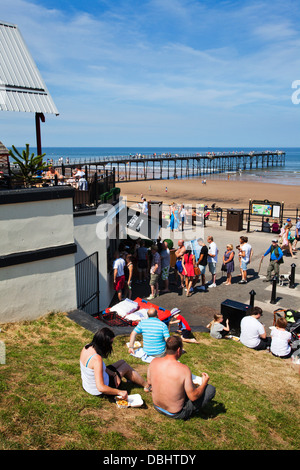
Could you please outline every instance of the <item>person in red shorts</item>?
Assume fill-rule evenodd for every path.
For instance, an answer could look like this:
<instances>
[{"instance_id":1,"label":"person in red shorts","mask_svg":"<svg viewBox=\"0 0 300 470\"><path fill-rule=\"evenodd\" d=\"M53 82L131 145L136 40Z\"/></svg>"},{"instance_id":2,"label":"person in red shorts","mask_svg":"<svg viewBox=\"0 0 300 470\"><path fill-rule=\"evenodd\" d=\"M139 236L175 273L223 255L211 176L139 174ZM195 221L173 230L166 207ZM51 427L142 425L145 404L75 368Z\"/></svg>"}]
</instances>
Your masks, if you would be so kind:
<instances>
[{"instance_id":1,"label":"person in red shorts","mask_svg":"<svg viewBox=\"0 0 300 470\"><path fill-rule=\"evenodd\" d=\"M178 324L178 328L177 333L181 334L182 341L185 342L200 344L194 337L192 333L191 328L188 323L186 319L181 315L180 314L181 311L177 308L173 308L171 311L171 319L169 323L169 329L172 324Z\"/></svg>"},{"instance_id":2,"label":"person in red shorts","mask_svg":"<svg viewBox=\"0 0 300 470\"><path fill-rule=\"evenodd\" d=\"M118 296L118 300L121 301L122 299L122 291L125 285L125 272L124 274L125 261L121 256L120 258L119 252L115 252L114 258L115 258L113 265L114 284L114 288L116 291Z\"/></svg>"}]
</instances>

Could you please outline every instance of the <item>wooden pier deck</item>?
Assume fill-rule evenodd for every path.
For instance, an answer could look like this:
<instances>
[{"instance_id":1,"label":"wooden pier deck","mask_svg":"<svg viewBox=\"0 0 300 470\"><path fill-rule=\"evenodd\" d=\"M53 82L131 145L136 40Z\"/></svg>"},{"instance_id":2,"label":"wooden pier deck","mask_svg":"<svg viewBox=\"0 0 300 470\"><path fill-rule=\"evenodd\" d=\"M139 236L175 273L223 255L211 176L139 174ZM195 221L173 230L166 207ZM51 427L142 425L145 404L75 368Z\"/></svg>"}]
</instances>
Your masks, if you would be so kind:
<instances>
[{"instance_id":1,"label":"wooden pier deck","mask_svg":"<svg viewBox=\"0 0 300 470\"><path fill-rule=\"evenodd\" d=\"M279 151L251 152L247 153L243 152L216 153L212 152L204 154L182 154L140 155L101 157L93 161L81 159L77 162L70 162L74 167L79 164L83 167L88 167L88 174L92 171L107 170L115 172L115 181L132 181L183 178L207 176L216 173L236 172L246 170L265 169L271 167L285 166L285 152Z\"/></svg>"}]
</instances>

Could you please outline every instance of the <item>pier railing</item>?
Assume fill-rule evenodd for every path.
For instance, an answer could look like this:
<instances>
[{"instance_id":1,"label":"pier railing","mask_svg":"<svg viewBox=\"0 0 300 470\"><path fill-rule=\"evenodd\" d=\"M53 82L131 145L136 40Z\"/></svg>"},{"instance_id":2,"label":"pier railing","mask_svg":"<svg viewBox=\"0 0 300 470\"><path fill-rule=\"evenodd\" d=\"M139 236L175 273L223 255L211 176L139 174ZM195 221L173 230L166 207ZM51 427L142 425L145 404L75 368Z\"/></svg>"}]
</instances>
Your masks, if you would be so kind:
<instances>
[{"instance_id":1,"label":"pier railing","mask_svg":"<svg viewBox=\"0 0 300 470\"><path fill-rule=\"evenodd\" d=\"M65 164L74 168L79 165L84 166L93 170L104 169L115 170L116 181L131 181L165 179L175 179L205 176L212 174L228 172L238 172L251 169L263 169L276 166L283 166L285 163L285 152L279 150L258 152L253 151L247 152L214 152L186 154L174 154L168 153L156 155L157 154L143 154L112 156L72 159L71 163L68 159L59 158L59 160L50 162L54 167L59 168L64 171Z\"/></svg>"}]
</instances>

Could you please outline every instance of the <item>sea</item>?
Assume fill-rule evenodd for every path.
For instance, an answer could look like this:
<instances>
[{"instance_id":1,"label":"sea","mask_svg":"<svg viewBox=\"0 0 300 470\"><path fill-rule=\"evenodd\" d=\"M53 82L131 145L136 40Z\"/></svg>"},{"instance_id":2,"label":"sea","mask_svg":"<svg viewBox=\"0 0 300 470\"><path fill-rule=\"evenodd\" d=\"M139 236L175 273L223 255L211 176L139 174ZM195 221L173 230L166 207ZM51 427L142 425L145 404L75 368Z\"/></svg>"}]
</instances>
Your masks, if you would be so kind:
<instances>
[{"instance_id":1,"label":"sea","mask_svg":"<svg viewBox=\"0 0 300 470\"><path fill-rule=\"evenodd\" d=\"M247 181L273 183L288 185L300 185L300 148L264 148L260 147L256 148L238 148L218 147L214 148L210 147L43 147L42 152L46 154L45 159L49 160L53 160L53 164L59 164L60 161L80 164L97 162L119 156L126 157L141 155L149 156L154 154L159 155L163 155L167 154L185 156L200 154L200 155L230 153L234 154L242 152L248 154L249 152L282 151L286 153L285 166L271 167L260 169L253 168L248 170L227 172L223 173L206 174L204 178L223 179L228 179L228 174L231 180ZM31 151L36 152L35 148L31 147Z\"/></svg>"}]
</instances>

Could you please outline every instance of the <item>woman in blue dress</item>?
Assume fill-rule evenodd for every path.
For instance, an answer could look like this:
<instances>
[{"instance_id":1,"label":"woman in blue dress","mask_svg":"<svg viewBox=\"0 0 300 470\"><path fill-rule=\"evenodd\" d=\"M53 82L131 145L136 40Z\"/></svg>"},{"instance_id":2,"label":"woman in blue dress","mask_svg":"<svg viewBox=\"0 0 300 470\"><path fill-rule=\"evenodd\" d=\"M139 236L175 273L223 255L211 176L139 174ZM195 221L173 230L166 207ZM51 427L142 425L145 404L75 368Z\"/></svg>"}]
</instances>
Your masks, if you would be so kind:
<instances>
[{"instance_id":1,"label":"woman in blue dress","mask_svg":"<svg viewBox=\"0 0 300 470\"><path fill-rule=\"evenodd\" d=\"M170 222L168 227L170 227L172 232L175 230L173 229L177 229L179 225L178 218L178 210L175 204L173 203L170 208Z\"/></svg>"}]
</instances>

